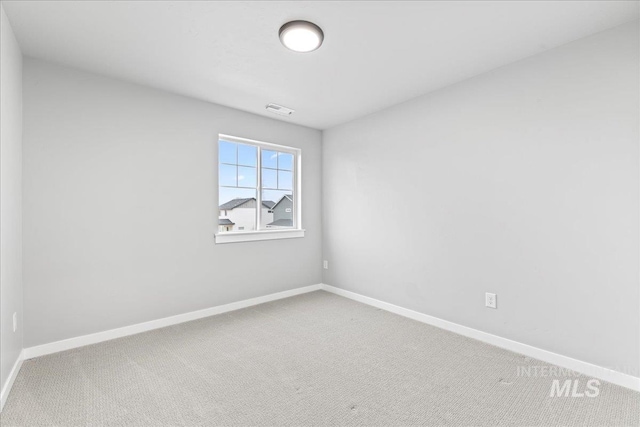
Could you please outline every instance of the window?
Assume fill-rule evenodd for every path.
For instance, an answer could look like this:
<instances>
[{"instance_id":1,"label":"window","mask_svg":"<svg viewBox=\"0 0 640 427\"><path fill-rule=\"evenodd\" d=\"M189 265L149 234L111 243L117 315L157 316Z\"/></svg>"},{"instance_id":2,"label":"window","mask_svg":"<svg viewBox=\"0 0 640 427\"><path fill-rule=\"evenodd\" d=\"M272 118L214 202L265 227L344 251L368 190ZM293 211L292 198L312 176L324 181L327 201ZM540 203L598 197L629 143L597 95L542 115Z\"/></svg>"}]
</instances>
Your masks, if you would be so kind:
<instances>
[{"instance_id":1,"label":"window","mask_svg":"<svg viewBox=\"0 0 640 427\"><path fill-rule=\"evenodd\" d=\"M304 237L304 231L301 227L300 190L300 172L301 150L294 148L220 134L218 142L218 228L216 235L216 243L225 243L245 241L300 237Z\"/></svg>"}]
</instances>

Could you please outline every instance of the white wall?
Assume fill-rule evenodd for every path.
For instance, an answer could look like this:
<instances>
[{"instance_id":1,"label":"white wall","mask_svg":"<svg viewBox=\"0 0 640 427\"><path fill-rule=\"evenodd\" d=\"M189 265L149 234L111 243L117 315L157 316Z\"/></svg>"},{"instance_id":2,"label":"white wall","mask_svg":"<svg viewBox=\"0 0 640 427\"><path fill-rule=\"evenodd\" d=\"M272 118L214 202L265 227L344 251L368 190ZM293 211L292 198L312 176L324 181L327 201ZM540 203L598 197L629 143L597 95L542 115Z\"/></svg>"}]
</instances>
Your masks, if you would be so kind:
<instances>
[{"instance_id":1,"label":"white wall","mask_svg":"<svg viewBox=\"0 0 640 427\"><path fill-rule=\"evenodd\" d=\"M28 58L24 65L24 222L25 348L42 344L321 282L321 162L321 132L314 130ZM219 133L302 148L304 238L216 245L213 238L218 226L216 159Z\"/></svg>"},{"instance_id":2,"label":"white wall","mask_svg":"<svg viewBox=\"0 0 640 427\"><path fill-rule=\"evenodd\" d=\"M639 234L639 35L637 21L563 46L349 123L323 132L323 201L324 259L330 260L325 283L547 350L638 376L640 355ZM484 308L484 292L498 293L498 310Z\"/></svg>"},{"instance_id":3,"label":"white wall","mask_svg":"<svg viewBox=\"0 0 640 427\"><path fill-rule=\"evenodd\" d=\"M22 318L23 314L22 265L22 65L22 55L3 7L0 4L0 56L0 217L0 390L4 390L11 371L22 350L23 339ZM13 332L13 313L17 313L18 323L17 332Z\"/></svg>"}]
</instances>

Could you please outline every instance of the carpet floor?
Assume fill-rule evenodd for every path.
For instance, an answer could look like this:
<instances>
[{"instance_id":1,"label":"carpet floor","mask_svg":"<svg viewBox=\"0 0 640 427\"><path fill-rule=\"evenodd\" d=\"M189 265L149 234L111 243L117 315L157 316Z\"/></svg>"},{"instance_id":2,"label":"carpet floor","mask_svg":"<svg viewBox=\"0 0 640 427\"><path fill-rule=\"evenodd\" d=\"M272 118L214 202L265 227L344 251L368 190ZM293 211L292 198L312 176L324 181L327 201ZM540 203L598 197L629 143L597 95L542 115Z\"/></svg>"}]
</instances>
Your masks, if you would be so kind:
<instances>
[{"instance_id":1,"label":"carpet floor","mask_svg":"<svg viewBox=\"0 0 640 427\"><path fill-rule=\"evenodd\" d=\"M549 397L553 379L579 379L581 392L588 378L551 376L521 376L525 370L552 368L544 363L322 291L318 291L166 328L25 361L0 418L1 427L18 426L180 426L379 425L476 426L516 425L537 426L638 426L640 422L640 394L602 381L597 397Z\"/></svg>"}]
</instances>

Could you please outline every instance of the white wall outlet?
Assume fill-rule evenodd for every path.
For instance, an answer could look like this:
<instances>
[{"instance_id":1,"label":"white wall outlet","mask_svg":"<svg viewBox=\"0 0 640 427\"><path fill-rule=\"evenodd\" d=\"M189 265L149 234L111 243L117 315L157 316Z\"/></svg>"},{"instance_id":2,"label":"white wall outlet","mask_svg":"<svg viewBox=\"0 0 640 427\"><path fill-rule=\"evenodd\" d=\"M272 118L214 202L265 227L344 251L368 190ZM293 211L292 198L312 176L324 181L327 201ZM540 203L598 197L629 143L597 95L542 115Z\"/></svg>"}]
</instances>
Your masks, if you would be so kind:
<instances>
[{"instance_id":1,"label":"white wall outlet","mask_svg":"<svg viewBox=\"0 0 640 427\"><path fill-rule=\"evenodd\" d=\"M17 314L15 311L13 314L13 332L16 332L17 330Z\"/></svg>"},{"instance_id":2,"label":"white wall outlet","mask_svg":"<svg viewBox=\"0 0 640 427\"><path fill-rule=\"evenodd\" d=\"M324 269L328 269L329 268L328 266L328 262L329 261L325 260L323 262L323 267Z\"/></svg>"},{"instance_id":3,"label":"white wall outlet","mask_svg":"<svg viewBox=\"0 0 640 427\"><path fill-rule=\"evenodd\" d=\"M494 293L486 293L485 296L485 303L486 307L497 309L497 295Z\"/></svg>"}]
</instances>

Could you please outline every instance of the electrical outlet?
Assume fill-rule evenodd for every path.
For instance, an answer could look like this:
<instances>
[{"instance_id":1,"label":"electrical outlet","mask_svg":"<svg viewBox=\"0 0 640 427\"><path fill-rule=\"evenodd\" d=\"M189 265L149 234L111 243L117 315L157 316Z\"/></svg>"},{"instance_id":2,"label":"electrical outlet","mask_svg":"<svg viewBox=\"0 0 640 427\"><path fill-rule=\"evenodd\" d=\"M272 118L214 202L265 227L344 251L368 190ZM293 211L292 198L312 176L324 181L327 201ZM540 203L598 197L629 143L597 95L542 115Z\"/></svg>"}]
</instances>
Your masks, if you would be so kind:
<instances>
[{"instance_id":1,"label":"electrical outlet","mask_svg":"<svg viewBox=\"0 0 640 427\"><path fill-rule=\"evenodd\" d=\"M486 293L485 296L485 303L486 307L497 309L497 295L493 293Z\"/></svg>"},{"instance_id":2,"label":"electrical outlet","mask_svg":"<svg viewBox=\"0 0 640 427\"><path fill-rule=\"evenodd\" d=\"M328 269L329 268L328 266L328 262L329 261L325 260L323 262L323 267L324 269Z\"/></svg>"},{"instance_id":3,"label":"electrical outlet","mask_svg":"<svg viewBox=\"0 0 640 427\"><path fill-rule=\"evenodd\" d=\"M13 317L13 332L16 332L17 330L17 314L18 313L14 312Z\"/></svg>"}]
</instances>

